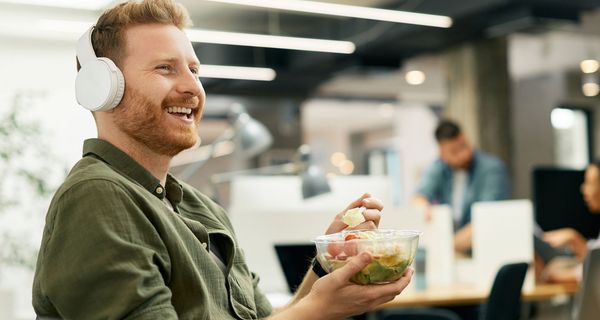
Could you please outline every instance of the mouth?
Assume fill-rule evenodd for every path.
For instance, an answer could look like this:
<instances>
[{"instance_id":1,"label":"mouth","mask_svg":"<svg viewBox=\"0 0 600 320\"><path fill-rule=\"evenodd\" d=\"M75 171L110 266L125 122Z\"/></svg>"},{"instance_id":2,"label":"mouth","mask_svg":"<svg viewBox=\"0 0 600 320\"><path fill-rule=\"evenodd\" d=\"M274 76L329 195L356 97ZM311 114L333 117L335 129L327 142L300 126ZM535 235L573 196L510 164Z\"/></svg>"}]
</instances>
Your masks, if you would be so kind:
<instances>
[{"instance_id":1,"label":"mouth","mask_svg":"<svg viewBox=\"0 0 600 320\"><path fill-rule=\"evenodd\" d=\"M187 123L195 121L194 120L194 115L196 110L194 108L178 106L172 106L166 108L167 113Z\"/></svg>"}]
</instances>

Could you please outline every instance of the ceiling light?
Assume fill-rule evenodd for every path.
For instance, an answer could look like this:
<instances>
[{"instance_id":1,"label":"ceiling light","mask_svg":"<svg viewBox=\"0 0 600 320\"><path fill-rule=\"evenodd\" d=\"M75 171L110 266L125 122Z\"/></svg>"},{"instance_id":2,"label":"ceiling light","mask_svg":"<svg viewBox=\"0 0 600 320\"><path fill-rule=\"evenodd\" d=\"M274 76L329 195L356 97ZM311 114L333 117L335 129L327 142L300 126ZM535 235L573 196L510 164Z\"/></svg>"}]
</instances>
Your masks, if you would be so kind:
<instances>
[{"instance_id":1,"label":"ceiling light","mask_svg":"<svg viewBox=\"0 0 600 320\"><path fill-rule=\"evenodd\" d=\"M347 41L328 40L320 39L291 37L241 33L193 29L185 29L187 35L192 42L261 47L311 51L350 54L355 51L355 47L354 43ZM44 31L78 34L82 33L95 22L88 21L58 20L44 19L38 22L39 28Z\"/></svg>"},{"instance_id":2,"label":"ceiling light","mask_svg":"<svg viewBox=\"0 0 600 320\"><path fill-rule=\"evenodd\" d=\"M600 87L598 83L584 83L582 86L582 90L583 94L587 97L592 97L597 96L600 92Z\"/></svg>"},{"instance_id":3,"label":"ceiling light","mask_svg":"<svg viewBox=\"0 0 600 320\"><path fill-rule=\"evenodd\" d=\"M246 67L235 66L215 65L209 65L201 64L199 73L201 78L211 78L234 79L246 80L269 81L275 80L276 72L272 69L268 68Z\"/></svg>"},{"instance_id":4,"label":"ceiling light","mask_svg":"<svg viewBox=\"0 0 600 320\"><path fill-rule=\"evenodd\" d=\"M423 84L426 78L425 73L421 71L417 70L411 70L413 71L408 71L405 75L405 79L409 85L419 85Z\"/></svg>"},{"instance_id":5,"label":"ceiling light","mask_svg":"<svg viewBox=\"0 0 600 320\"><path fill-rule=\"evenodd\" d=\"M192 42L208 43L232 45L261 47L287 49L348 54L354 53L355 49L354 43L347 41L327 40L319 39L280 36L215 31L196 29L186 29L186 33Z\"/></svg>"},{"instance_id":6,"label":"ceiling light","mask_svg":"<svg viewBox=\"0 0 600 320\"><path fill-rule=\"evenodd\" d=\"M345 154L341 152L336 152L332 154L330 158L331 163L335 166L338 167L342 165L344 161L348 160L347 159Z\"/></svg>"},{"instance_id":7,"label":"ceiling light","mask_svg":"<svg viewBox=\"0 0 600 320\"><path fill-rule=\"evenodd\" d=\"M342 173L344 175L349 175L353 173L355 167L353 162L349 160L345 160L339 168L338 168L341 174Z\"/></svg>"},{"instance_id":8,"label":"ceiling light","mask_svg":"<svg viewBox=\"0 0 600 320\"><path fill-rule=\"evenodd\" d=\"M275 69L267 68L247 67L237 66L215 65L202 64L200 71L200 78L210 78L233 79L247 80L266 81L271 81L275 79L276 75ZM56 32L76 34L80 34L83 32L93 24L93 22L87 21L52 20L51 20L46 19L38 21L38 25L41 31Z\"/></svg>"},{"instance_id":9,"label":"ceiling light","mask_svg":"<svg viewBox=\"0 0 600 320\"><path fill-rule=\"evenodd\" d=\"M0 0L0 2L7 3L11 3L29 5L34 5L50 7L56 7L77 9L94 10L99 10L107 7L113 0L88 0L84 1L78 0Z\"/></svg>"},{"instance_id":10,"label":"ceiling light","mask_svg":"<svg viewBox=\"0 0 600 320\"><path fill-rule=\"evenodd\" d=\"M581 61L580 66L581 69L583 73L592 73L597 72L600 66L598 61L594 59L589 59Z\"/></svg>"},{"instance_id":11,"label":"ceiling light","mask_svg":"<svg viewBox=\"0 0 600 320\"><path fill-rule=\"evenodd\" d=\"M452 18L445 16L426 14L395 10L391 10L376 8L355 6L339 4L299 0L207 0L209 1L259 7L282 10L348 17L402 23L436 27L449 28L452 24Z\"/></svg>"}]
</instances>

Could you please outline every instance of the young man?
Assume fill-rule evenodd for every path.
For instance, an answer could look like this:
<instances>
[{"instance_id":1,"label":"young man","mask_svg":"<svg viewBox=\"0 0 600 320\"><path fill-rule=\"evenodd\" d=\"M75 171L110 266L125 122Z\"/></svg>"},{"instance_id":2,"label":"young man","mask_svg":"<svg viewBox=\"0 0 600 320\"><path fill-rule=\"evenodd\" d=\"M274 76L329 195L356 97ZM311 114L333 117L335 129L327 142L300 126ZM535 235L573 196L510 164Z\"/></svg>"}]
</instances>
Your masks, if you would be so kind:
<instances>
[{"instance_id":1,"label":"young man","mask_svg":"<svg viewBox=\"0 0 600 320\"><path fill-rule=\"evenodd\" d=\"M509 185L507 172L501 160L493 156L478 151L474 151L458 125L450 120L442 120L435 131L435 137L438 143L440 158L430 166L419 184L414 202L418 206L424 208L426 220L430 220L430 210L431 204L446 204L452 207L455 230L455 249L464 253L471 248L471 206L474 202L504 200L509 197Z\"/></svg>"},{"instance_id":2,"label":"young man","mask_svg":"<svg viewBox=\"0 0 600 320\"><path fill-rule=\"evenodd\" d=\"M168 174L169 162L179 152L194 145L206 95L197 77L203 70L183 30L189 19L184 8L170 0L145 0L120 4L104 13L89 34L80 40L77 57L81 65L76 86L77 100L85 107L93 111L99 138L85 141L82 158L74 167L55 195L48 211L33 287L33 306L40 318L89 319L306 319L337 319L367 311L399 294L409 282L412 270L396 282L384 285L360 286L350 283L349 278L368 264L372 258L367 254L357 256L344 267L320 278L310 270L290 305L276 314L272 314L270 305L257 286L258 277L249 271L225 211L198 191ZM356 228L374 228L378 225L382 203L366 194L350 204L346 209L365 206L365 222ZM326 233L339 232L347 226L341 222L342 211L333 220Z\"/></svg>"}]
</instances>

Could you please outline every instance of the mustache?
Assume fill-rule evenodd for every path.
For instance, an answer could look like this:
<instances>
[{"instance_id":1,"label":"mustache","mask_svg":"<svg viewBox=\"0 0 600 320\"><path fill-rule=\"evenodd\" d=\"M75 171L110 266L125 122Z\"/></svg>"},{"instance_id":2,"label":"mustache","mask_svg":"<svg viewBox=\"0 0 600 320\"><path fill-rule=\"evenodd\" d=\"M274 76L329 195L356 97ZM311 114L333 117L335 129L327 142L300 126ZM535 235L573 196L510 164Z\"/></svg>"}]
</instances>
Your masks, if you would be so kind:
<instances>
[{"instance_id":1,"label":"mustache","mask_svg":"<svg viewBox=\"0 0 600 320\"><path fill-rule=\"evenodd\" d=\"M162 104L163 107L176 106L189 107L196 108L199 106L200 100L199 98L194 96L194 97L181 98L164 100Z\"/></svg>"}]
</instances>

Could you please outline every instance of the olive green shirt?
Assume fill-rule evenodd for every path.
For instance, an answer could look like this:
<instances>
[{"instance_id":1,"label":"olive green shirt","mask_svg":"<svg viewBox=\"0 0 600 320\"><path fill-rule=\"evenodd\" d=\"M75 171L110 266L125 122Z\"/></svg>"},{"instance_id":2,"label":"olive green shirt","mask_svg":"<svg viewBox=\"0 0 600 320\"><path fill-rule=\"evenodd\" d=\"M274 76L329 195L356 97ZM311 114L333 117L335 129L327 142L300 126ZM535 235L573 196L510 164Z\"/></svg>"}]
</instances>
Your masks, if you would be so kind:
<instances>
[{"instance_id":1,"label":"olive green shirt","mask_svg":"<svg viewBox=\"0 0 600 320\"><path fill-rule=\"evenodd\" d=\"M40 317L72 319L255 319L271 314L271 306L257 286L259 277L249 271L225 211L205 196L190 186L179 182L169 175L165 186L140 165L119 149L103 140L91 139L84 142L83 157L74 167L53 198L48 212L33 285L33 307ZM211 247L217 247L225 265L223 271L209 251ZM171 203L172 210L165 203L165 199Z\"/></svg>"}]
</instances>

